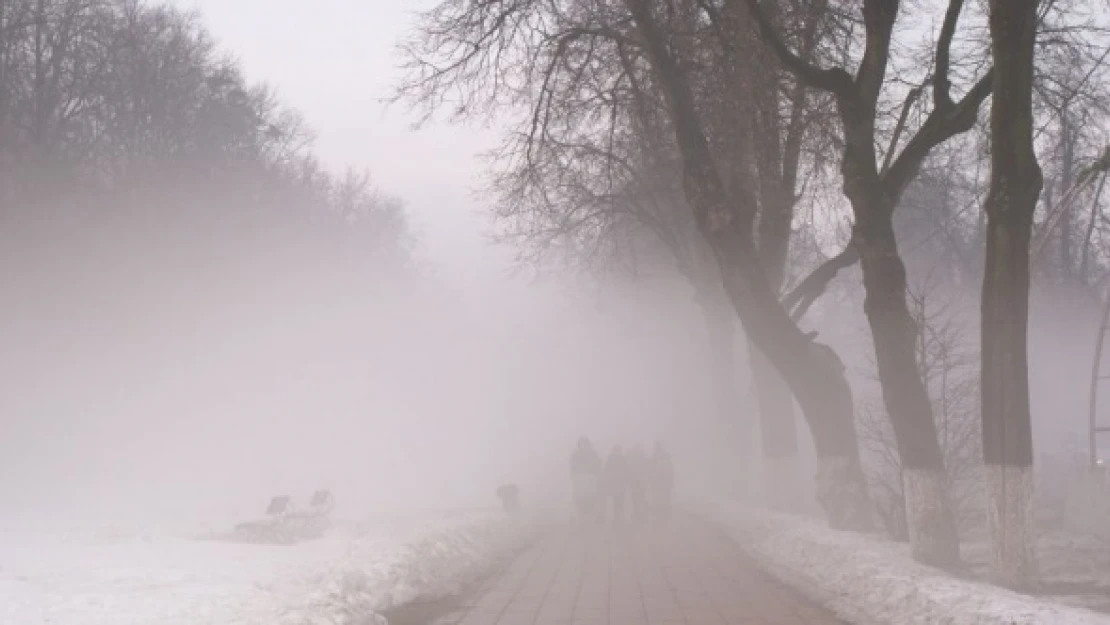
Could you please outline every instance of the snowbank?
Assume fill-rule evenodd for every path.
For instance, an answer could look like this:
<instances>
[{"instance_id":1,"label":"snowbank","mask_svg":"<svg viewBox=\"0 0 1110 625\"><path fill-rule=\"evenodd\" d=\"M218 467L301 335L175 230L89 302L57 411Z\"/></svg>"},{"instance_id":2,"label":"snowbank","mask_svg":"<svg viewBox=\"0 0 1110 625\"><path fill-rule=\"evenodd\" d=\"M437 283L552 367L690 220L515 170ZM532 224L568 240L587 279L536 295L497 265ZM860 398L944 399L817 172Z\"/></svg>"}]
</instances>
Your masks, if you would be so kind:
<instances>
[{"instance_id":1,"label":"snowbank","mask_svg":"<svg viewBox=\"0 0 1110 625\"><path fill-rule=\"evenodd\" d=\"M384 619L373 620L372 615L416 601L441 598L457 594L467 585L493 569L501 559L524 547L536 534L536 526L530 522L500 519L496 521L485 520L436 532L377 556L372 562L350 560L342 567L333 569L324 584L298 605L286 609L277 622L281 625L360 625L364 623L384 623Z\"/></svg>"},{"instance_id":2,"label":"snowbank","mask_svg":"<svg viewBox=\"0 0 1110 625\"><path fill-rule=\"evenodd\" d=\"M941 623L963 625L1110 625L1110 617L1082 609L1063 606L982 583L955 578L937 570L914 563L904 547L876 537L833 531L815 521L801 517L772 513L737 502L714 500L697 503L697 511L720 526L771 573L830 608L840 617L857 625L921 625Z\"/></svg>"},{"instance_id":3,"label":"snowbank","mask_svg":"<svg viewBox=\"0 0 1110 625\"><path fill-rule=\"evenodd\" d=\"M293 546L248 545L199 540L152 531L134 535L0 535L0 623L16 625L239 625L350 625L376 622L372 614L417 599L440 597L454 592L535 537L536 526L529 522L507 520L499 512L438 515L433 518L397 518L346 525L321 539Z\"/></svg>"}]
</instances>

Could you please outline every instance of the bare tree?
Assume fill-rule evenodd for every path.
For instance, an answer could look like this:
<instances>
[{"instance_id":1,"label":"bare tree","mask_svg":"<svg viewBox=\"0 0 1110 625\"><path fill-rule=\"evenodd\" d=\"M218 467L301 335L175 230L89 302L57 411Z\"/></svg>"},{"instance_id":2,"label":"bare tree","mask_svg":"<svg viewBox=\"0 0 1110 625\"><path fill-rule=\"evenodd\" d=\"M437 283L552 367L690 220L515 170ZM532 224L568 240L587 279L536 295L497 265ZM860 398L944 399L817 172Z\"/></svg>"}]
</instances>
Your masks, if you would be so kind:
<instances>
[{"instance_id":1,"label":"bare tree","mask_svg":"<svg viewBox=\"0 0 1110 625\"><path fill-rule=\"evenodd\" d=\"M852 397L839 359L825 346L814 343L788 315L760 260L753 223L759 203L748 171L721 160L712 147L707 124L714 109L696 95L706 63L690 26L715 28L703 3L683 3L664 15L645 2L575 2L556 5L534 1L448 0L429 12L417 38L408 49L412 72L401 93L435 111L450 98L464 117L526 107L529 113L521 125L530 141L523 144L522 158L531 155L527 148L546 142L568 143L585 131L608 135L609 129L624 127L632 115L614 109L598 106L598 99L582 102L582 81L599 80L622 90L636 83L661 113L668 146L680 157L683 197L722 277L721 283L748 334L786 379L813 431L821 466L819 496L833 524L843 527L866 527L870 515L852 418Z\"/></svg>"},{"instance_id":2,"label":"bare tree","mask_svg":"<svg viewBox=\"0 0 1110 625\"><path fill-rule=\"evenodd\" d=\"M1043 181L1034 148L1032 99L1035 45L1038 19L1037 0L991 0L989 21L995 70L991 119L991 167L990 190L986 204L987 233L981 319L983 456L987 467L988 513L992 546L992 577L996 583L1013 588L1030 588L1036 577L1032 432L1029 401L1027 336L1029 289L1029 248L1033 217Z\"/></svg>"},{"instance_id":3,"label":"bare tree","mask_svg":"<svg viewBox=\"0 0 1110 625\"><path fill-rule=\"evenodd\" d=\"M866 296L864 306L871 328L884 400L893 427L903 465L908 520L914 557L923 562L953 566L959 561L959 542L945 487L943 461L927 391L913 353L918 333L906 302L906 269L899 252L893 223L894 208L934 147L974 127L980 105L990 93L990 72L978 79L959 101L952 98L952 44L964 4L963 0L948 1L933 51L931 73L922 84L907 91L881 161L876 145L879 107L891 60L891 48L900 4L895 0L866 0L860 8L865 32L864 48L856 72L850 73L843 65L824 68L804 61L783 42L756 0L746 0L767 43L794 73L813 87L829 92L835 99L844 142L841 166L845 192L855 215L852 245L860 260ZM909 116L928 84L932 86L932 107L915 132L903 142Z\"/></svg>"}]
</instances>

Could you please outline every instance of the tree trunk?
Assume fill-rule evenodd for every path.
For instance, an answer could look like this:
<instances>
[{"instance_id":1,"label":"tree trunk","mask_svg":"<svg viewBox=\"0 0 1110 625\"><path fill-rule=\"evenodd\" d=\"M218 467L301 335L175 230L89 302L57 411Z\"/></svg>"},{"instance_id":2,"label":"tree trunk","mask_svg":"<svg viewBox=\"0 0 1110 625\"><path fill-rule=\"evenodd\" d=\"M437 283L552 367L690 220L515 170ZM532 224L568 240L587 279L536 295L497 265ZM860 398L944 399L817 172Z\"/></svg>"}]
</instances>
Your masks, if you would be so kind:
<instances>
[{"instance_id":1,"label":"tree trunk","mask_svg":"<svg viewBox=\"0 0 1110 625\"><path fill-rule=\"evenodd\" d=\"M903 490L910 543L914 560L934 566L951 567L959 563L959 540L947 490L943 455L940 448L931 403L916 357L918 330L907 306L907 280L905 266L899 254L893 223L893 215L898 195L887 188L875 167L874 138L874 111L854 97L840 97L838 107L844 126L845 148L841 166L845 193L852 206L856 221L852 241L859 255L865 293L864 308L871 332L884 404L891 423L901 461Z\"/></svg>"},{"instance_id":2,"label":"tree trunk","mask_svg":"<svg viewBox=\"0 0 1110 625\"><path fill-rule=\"evenodd\" d=\"M985 208L987 215L986 251L981 316L983 453L987 472L988 515L992 549L991 575L997 584L1016 589L1030 589L1036 581L1033 458L1028 382L1027 345L1030 245L1033 216L1043 180L1033 147L1032 82L1038 0L991 0L989 22L995 71L991 121L991 181Z\"/></svg>"},{"instance_id":3,"label":"tree trunk","mask_svg":"<svg viewBox=\"0 0 1110 625\"><path fill-rule=\"evenodd\" d=\"M755 124L752 134L760 207L756 232L759 255L771 286L777 292L781 290L786 270L795 205L795 191L806 121L806 89L798 83L785 92L781 84L782 70L777 59L758 42L750 41L744 48L744 58L737 61L749 64L753 87L748 95L754 105ZM801 480L793 397L788 386L759 348L751 347L748 352L753 384L757 394L760 417L765 501L774 508L786 511L798 510L802 499ZM816 36L817 19L809 19L802 29L802 53L806 58L811 54ZM742 10L743 34L751 38L750 17ZM788 106L782 107L783 95ZM771 19L777 22L777 15L772 14ZM740 3L732 3L738 11Z\"/></svg>"},{"instance_id":4,"label":"tree trunk","mask_svg":"<svg viewBox=\"0 0 1110 625\"><path fill-rule=\"evenodd\" d=\"M950 567L959 563L959 543L955 520L949 500L943 454L939 445L931 402L917 360L917 339L919 330L907 306L907 283L905 266L899 255L892 221L893 207L881 205L879 198L857 196L852 201L857 216L856 245L859 252L865 290L865 311L871 330L884 403L891 422L901 460L903 489L910 544L915 560L935 566Z\"/></svg>"},{"instance_id":5,"label":"tree trunk","mask_svg":"<svg viewBox=\"0 0 1110 625\"><path fill-rule=\"evenodd\" d=\"M774 508L784 511L798 510L802 493L793 397L789 387L764 354L754 345L749 350L749 359L753 381L756 391L760 415L761 445L764 463L764 500Z\"/></svg>"},{"instance_id":6,"label":"tree trunk","mask_svg":"<svg viewBox=\"0 0 1110 625\"><path fill-rule=\"evenodd\" d=\"M707 235L719 255L727 290L751 344L763 353L781 375L800 406L812 433L817 457L816 496L832 527L839 529L867 530L872 527L872 513L860 458L854 415L854 403L842 362L828 346L815 342L796 326L766 282L766 277L753 252L728 233L709 231Z\"/></svg>"},{"instance_id":7,"label":"tree trunk","mask_svg":"<svg viewBox=\"0 0 1110 625\"><path fill-rule=\"evenodd\" d=\"M713 394L714 418L709 432L712 437L713 470L727 490L732 491L743 468L734 461L738 458L746 462L747 456L744 452L744 424L741 423L737 382L735 338L737 334L736 316L729 303L720 292L719 284L714 287L705 287L704 292L717 291L718 297L704 297L700 304L705 325Z\"/></svg>"},{"instance_id":8,"label":"tree trunk","mask_svg":"<svg viewBox=\"0 0 1110 625\"><path fill-rule=\"evenodd\" d=\"M829 347L813 342L791 319L768 280L753 241L752 222L757 204L750 188L738 187L728 191L709 146L687 77L673 55L655 18L649 0L624 0L644 41L644 48L669 105L676 141L682 157L684 192L701 232L715 255L725 289L750 341L764 352L789 385L811 426L818 458L817 494L832 527L847 529L870 529L871 511L857 443L851 392L841 363Z\"/></svg>"}]
</instances>

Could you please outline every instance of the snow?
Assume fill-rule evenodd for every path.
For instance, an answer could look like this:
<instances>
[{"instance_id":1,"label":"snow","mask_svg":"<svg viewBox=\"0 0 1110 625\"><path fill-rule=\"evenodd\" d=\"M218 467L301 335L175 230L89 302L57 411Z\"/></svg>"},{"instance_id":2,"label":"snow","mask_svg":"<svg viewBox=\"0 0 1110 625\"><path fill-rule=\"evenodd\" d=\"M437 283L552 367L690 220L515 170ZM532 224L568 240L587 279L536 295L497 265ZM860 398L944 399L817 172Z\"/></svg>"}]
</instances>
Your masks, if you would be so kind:
<instances>
[{"instance_id":1,"label":"snow","mask_svg":"<svg viewBox=\"0 0 1110 625\"><path fill-rule=\"evenodd\" d=\"M436 598L452 594L533 537L535 525L525 520L506 520L501 512L481 511L413 518L397 517L341 525L321 539L292 546L247 545L203 539L178 532L154 531L133 532L51 533L8 532L0 537L0 623L7 625L256 625L340 625L375 622L374 613L418 599Z\"/></svg>"},{"instance_id":2,"label":"snow","mask_svg":"<svg viewBox=\"0 0 1110 625\"><path fill-rule=\"evenodd\" d=\"M938 570L912 562L907 546L893 543L879 537L834 531L815 520L770 512L741 502L707 499L694 504L698 512L717 524L768 571L830 608L841 618L856 625L889 624L920 625L942 623L955 625L1110 625L1110 616L1040 598L1019 594L980 582L957 578Z\"/></svg>"}]
</instances>

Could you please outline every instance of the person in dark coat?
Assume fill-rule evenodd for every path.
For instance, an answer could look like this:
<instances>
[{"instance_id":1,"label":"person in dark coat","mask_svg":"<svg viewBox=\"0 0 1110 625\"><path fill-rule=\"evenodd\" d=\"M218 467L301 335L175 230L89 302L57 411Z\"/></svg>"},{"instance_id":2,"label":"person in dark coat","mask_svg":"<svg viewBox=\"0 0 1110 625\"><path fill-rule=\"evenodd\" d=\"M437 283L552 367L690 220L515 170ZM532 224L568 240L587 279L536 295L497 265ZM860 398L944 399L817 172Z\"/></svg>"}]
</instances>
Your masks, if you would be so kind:
<instances>
[{"instance_id":1,"label":"person in dark coat","mask_svg":"<svg viewBox=\"0 0 1110 625\"><path fill-rule=\"evenodd\" d=\"M571 474L575 503L579 513L584 519L600 520L603 512L599 503L603 465L602 460L587 437L581 437L576 449L571 458Z\"/></svg>"},{"instance_id":2,"label":"person in dark coat","mask_svg":"<svg viewBox=\"0 0 1110 625\"><path fill-rule=\"evenodd\" d=\"M648 458L639 444L632 447L627 457L628 477L628 493L632 509L632 518L641 520L647 515L647 491L651 470Z\"/></svg>"},{"instance_id":3,"label":"person in dark coat","mask_svg":"<svg viewBox=\"0 0 1110 625\"><path fill-rule=\"evenodd\" d=\"M670 455L661 442L657 441L651 461L653 494L652 498L657 517L662 520L669 519L673 495L674 472L673 465Z\"/></svg>"},{"instance_id":4,"label":"person in dark coat","mask_svg":"<svg viewBox=\"0 0 1110 625\"><path fill-rule=\"evenodd\" d=\"M505 512L510 515L514 515L519 512L520 508L519 493L519 488L517 484L506 484L501 486L497 490L497 497L501 500L502 506Z\"/></svg>"},{"instance_id":5,"label":"person in dark coat","mask_svg":"<svg viewBox=\"0 0 1110 625\"><path fill-rule=\"evenodd\" d=\"M628 492L629 482L629 471L627 461L619 445L613 447L606 461L604 477L605 494L610 504L612 512L612 520L614 524L622 523L625 519L625 504Z\"/></svg>"}]
</instances>

